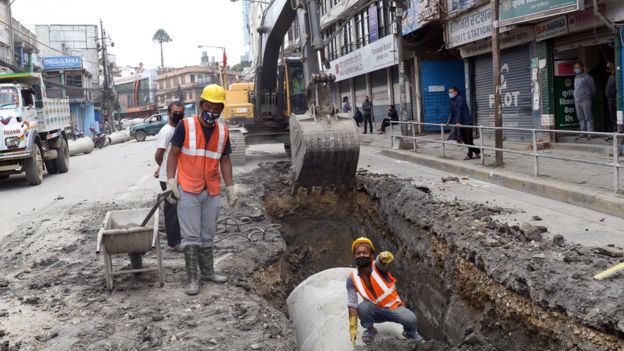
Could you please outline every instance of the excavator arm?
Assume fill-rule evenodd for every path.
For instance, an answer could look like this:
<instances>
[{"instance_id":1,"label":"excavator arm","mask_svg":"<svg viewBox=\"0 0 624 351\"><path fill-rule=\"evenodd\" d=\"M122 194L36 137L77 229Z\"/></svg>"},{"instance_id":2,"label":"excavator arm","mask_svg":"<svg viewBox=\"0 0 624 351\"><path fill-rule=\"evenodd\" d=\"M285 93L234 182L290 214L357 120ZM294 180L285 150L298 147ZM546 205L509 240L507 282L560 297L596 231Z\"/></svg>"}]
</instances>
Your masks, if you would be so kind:
<instances>
[{"instance_id":1,"label":"excavator arm","mask_svg":"<svg viewBox=\"0 0 624 351\"><path fill-rule=\"evenodd\" d=\"M258 29L260 34L256 71L255 96L256 101L255 110L256 118L267 119L275 118L280 113L276 110L278 95L278 62L284 37L295 19L299 22L304 77L307 84L307 95L308 109L303 115L292 114L289 118L292 164L290 177L293 188L336 187L353 187L359 156L359 136L355 122L350 115L340 113L332 100L332 91L335 87L335 75L320 72L319 60L324 60L323 43L320 32L320 18L316 0L273 0L264 13L262 24Z\"/></svg>"}]
</instances>

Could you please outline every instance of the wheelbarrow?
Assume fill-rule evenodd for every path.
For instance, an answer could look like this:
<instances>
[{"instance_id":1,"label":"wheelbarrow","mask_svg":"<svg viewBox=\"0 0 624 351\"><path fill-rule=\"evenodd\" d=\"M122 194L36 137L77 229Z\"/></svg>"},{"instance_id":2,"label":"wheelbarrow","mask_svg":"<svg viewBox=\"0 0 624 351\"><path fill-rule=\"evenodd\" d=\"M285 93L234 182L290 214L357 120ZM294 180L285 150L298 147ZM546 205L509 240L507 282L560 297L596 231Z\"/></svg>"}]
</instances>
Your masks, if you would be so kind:
<instances>
[{"instance_id":1,"label":"wheelbarrow","mask_svg":"<svg viewBox=\"0 0 624 351\"><path fill-rule=\"evenodd\" d=\"M108 290L112 291L114 283L113 276L124 274L132 274L156 271L158 275L160 287L164 287L164 282L160 241L158 230L159 224L159 204L170 194L169 190L158 195L155 205L151 208L146 208L108 211L103 222L103 226L99 229L96 247L96 253L103 255L106 286ZM126 270L114 270L111 256L115 254L129 254L132 269ZM157 266L143 267L142 258L145 253L155 249L157 260Z\"/></svg>"}]
</instances>

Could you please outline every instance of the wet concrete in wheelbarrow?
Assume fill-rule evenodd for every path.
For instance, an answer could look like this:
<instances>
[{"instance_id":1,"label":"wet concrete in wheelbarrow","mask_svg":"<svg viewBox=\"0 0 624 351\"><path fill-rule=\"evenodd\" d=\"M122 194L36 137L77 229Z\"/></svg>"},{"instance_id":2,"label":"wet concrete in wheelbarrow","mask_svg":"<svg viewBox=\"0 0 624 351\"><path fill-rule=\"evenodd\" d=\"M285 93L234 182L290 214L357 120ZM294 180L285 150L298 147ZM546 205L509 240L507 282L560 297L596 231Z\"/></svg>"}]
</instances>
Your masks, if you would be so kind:
<instances>
[{"instance_id":1,"label":"wet concrete in wheelbarrow","mask_svg":"<svg viewBox=\"0 0 624 351\"><path fill-rule=\"evenodd\" d=\"M63 209L56 217L37 218L22 226L0 243L0 350L296 350L294 334L285 311L285 299L291 290L309 275L329 267L351 265L349 242L359 235L369 235L381 249L394 251L397 258L393 269L399 281L399 292L418 315L420 332L430 341L424 344L382 338L365 349L374 350L615 350L623 348L624 314L618 299L623 295L622 273L600 283L590 278L597 272L621 261L618 249L605 248L598 250L569 244L559 238L545 239L547 229L530 225L510 226L491 219L508 210L437 198L419 184L385 175L359 174L357 191L344 194L330 192L292 195L287 181L288 163L262 164L259 169L239 176L242 208L234 212L222 200L221 222L227 224L216 245L217 270L230 278L228 285L203 284L200 295L191 298L182 293L185 280L183 255L164 250L165 287L159 289L155 273L115 277L115 290L110 293L105 290L102 258L95 254L95 237L106 211L151 206L149 201L114 203L84 203ZM128 258L119 254L112 264L129 268ZM155 264L154 254L146 254L145 265Z\"/></svg>"}]
</instances>

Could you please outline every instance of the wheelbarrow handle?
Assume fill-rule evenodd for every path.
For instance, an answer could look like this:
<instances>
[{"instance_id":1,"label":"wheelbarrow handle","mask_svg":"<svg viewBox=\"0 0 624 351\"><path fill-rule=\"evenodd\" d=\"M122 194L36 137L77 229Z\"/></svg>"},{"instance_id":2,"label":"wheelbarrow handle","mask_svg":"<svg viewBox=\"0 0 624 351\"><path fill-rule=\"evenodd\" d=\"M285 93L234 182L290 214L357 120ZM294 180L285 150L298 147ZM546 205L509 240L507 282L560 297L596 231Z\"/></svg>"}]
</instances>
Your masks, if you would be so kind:
<instances>
[{"instance_id":1,"label":"wheelbarrow handle","mask_svg":"<svg viewBox=\"0 0 624 351\"><path fill-rule=\"evenodd\" d=\"M156 210L160 205L161 202L163 201L171 194L172 190L165 190L157 195L157 199L156 202L150 210L150 211L143 221L140 226L144 227L153 215Z\"/></svg>"}]
</instances>

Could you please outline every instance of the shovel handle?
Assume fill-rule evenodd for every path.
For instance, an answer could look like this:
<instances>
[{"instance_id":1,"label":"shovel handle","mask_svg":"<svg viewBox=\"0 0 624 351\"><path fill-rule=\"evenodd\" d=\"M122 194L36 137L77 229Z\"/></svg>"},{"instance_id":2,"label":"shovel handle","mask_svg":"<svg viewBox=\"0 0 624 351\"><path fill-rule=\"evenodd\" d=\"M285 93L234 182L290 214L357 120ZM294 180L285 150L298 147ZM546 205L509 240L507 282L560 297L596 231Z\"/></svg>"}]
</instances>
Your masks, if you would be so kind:
<instances>
[{"instance_id":1,"label":"shovel handle","mask_svg":"<svg viewBox=\"0 0 624 351\"><path fill-rule=\"evenodd\" d=\"M160 205L160 203L164 200L171 194L172 190L165 190L157 195L157 199L156 202L141 224L141 227L144 227L153 215L156 210Z\"/></svg>"}]
</instances>

